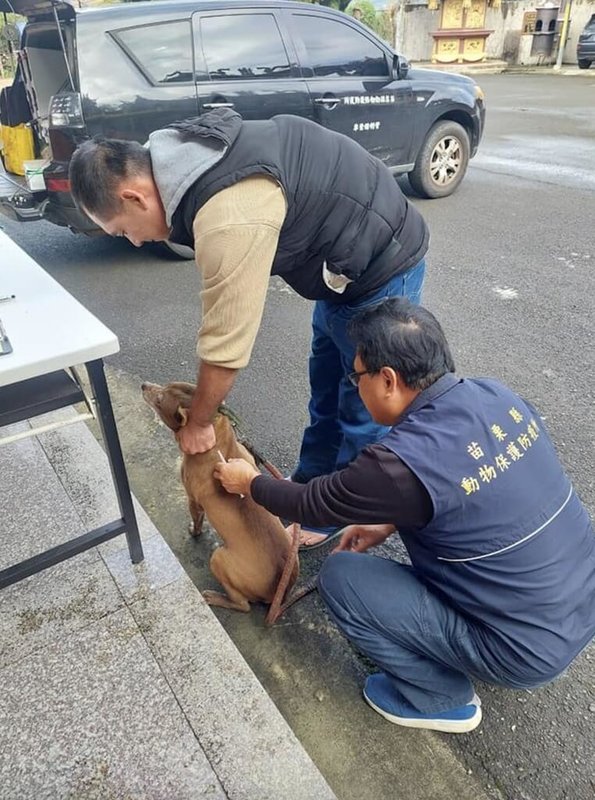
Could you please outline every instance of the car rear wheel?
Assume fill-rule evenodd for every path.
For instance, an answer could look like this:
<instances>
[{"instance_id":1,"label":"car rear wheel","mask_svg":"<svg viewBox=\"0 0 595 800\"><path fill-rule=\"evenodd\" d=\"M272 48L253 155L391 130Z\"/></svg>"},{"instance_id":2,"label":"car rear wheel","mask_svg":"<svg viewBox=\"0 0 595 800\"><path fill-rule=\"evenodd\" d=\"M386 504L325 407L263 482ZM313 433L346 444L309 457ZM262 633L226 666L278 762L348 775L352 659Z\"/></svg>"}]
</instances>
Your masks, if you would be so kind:
<instances>
[{"instance_id":1,"label":"car rear wheel","mask_svg":"<svg viewBox=\"0 0 595 800\"><path fill-rule=\"evenodd\" d=\"M579 69L589 69L591 65L592 61L587 59L578 59L578 65Z\"/></svg>"},{"instance_id":2,"label":"car rear wheel","mask_svg":"<svg viewBox=\"0 0 595 800\"><path fill-rule=\"evenodd\" d=\"M468 164L470 153L469 137L465 129L459 124L448 119L436 124L429 132L419 153L413 171L409 173L409 180L416 193L423 197L434 198L445 197L455 191L465 174Z\"/></svg>"}]
</instances>

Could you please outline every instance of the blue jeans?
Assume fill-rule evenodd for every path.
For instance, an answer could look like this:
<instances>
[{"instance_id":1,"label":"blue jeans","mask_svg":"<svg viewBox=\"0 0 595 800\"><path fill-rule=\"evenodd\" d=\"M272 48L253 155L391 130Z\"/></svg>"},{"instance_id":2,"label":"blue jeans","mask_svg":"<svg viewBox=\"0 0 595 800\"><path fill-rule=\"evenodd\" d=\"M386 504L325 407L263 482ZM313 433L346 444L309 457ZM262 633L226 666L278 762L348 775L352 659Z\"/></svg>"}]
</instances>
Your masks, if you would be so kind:
<instances>
[{"instance_id":1,"label":"blue jeans","mask_svg":"<svg viewBox=\"0 0 595 800\"><path fill-rule=\"evenodd\" d=\"M519 676L518 680L506 679L493 664L469 620L428 589L412 567L395 561L363 553L341 552L329 556L323 564L318 579L318 587L333 621L358 649L374 662L390 677L395 689L420 713L436 713L467 704L474 694L471 676L492 684L521 688L537 687L545 682Z\"/></svg>"},{"instance_id":2,"label":"blue jeans","mask_svg":"<svg viewBox=\"0 0 595 800\"><path fill-rule=\"evenodd\" d=\"M360 399L358 391L345 376L354 369L355 347L347 332L348 322L360 311L388 297L405 296L415 303L420 303L425 270L425 259L416 266L401 274L395 276L382 287L350 304L338 304L317 300L313 314L313 334L309 368L311 399L309 404L310 424L304 431L298 466L292 476L294 480L304 483L316 476L330 473L344 467L356 457L363 447L379 440L389 429L374 422Z\"/></svg>"}]
</instances>

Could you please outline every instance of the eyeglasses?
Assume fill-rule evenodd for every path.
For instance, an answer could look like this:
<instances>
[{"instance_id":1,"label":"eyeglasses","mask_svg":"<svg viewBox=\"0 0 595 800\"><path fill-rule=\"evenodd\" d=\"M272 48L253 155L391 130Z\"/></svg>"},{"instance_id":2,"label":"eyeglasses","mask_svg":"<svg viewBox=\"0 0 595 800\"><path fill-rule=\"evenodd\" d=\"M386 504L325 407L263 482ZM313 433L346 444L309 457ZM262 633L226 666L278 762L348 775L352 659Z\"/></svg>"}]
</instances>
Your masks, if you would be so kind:
<instances>
[{"instance_id":1,"label":"eyeglasses","mask_svg":"<svg viewBox=\"0 0 595 800\"><path fill-rule=\"evenodd\" d=\"M353 386L358 387L360 380L363 375L370 374L374 374L369 370L365 370L359 372L355 371L347 374L347 378Z\"/></svg>"}]
</instances>

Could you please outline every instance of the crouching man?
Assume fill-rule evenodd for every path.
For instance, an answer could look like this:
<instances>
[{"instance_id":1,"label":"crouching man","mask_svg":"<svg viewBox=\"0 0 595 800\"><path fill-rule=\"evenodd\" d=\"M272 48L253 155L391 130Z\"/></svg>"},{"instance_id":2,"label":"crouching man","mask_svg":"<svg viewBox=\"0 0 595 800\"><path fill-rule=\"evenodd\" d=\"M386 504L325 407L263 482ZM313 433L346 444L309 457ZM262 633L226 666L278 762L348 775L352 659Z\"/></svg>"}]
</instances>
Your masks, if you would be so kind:
<instances>
[{"instance_id":1,"label":"crouching man","mask_svg":"<svg viewBox=\"0 0 595 800\"><path fill-rule=\"evenodd\" d=\"M332 617L344 634L382 670L367 677L363 693L369 705L388 720L399 725L457 733L473 730L481 721L481 703L474 691L473 679L516 689L535 688L558 677L595 635L595 537L590 519L562 467L541 418L531 405L496 380L458 378L442 328L430 312L401 298L392 298L361 313L352 321L351 332L356 345L355 371L349 376L374 420L392 428L381 441L368 447L346 468L303 485L266 478L243 460L218 465L217 474L228 491L246 493L274 513L312 526L353 523L344 531L338 548L322 565L318 587ZM397 532L407 548L412 566L363 552Z\"/></svg>"}]
</instances>

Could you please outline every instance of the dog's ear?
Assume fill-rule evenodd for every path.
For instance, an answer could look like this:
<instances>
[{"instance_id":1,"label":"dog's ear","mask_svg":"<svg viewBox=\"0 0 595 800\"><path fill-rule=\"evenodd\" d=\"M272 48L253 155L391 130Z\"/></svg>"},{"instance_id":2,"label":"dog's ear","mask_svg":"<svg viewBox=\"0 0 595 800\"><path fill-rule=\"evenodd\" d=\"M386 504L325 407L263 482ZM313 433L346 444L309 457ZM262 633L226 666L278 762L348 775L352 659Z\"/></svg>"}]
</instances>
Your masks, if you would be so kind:
<instances>
[{"instance_id":1,"label":"dog's ear","mask_svg":"<svg viewBox=\"0 0 595 800\"><path fill-rule=\"evenodd\" d=\"M187 423L188 419L188 409L181 405L179 405L177 409L177 416L180 423L180 427L184 427Z\"/></svg>"}]
</instances>

